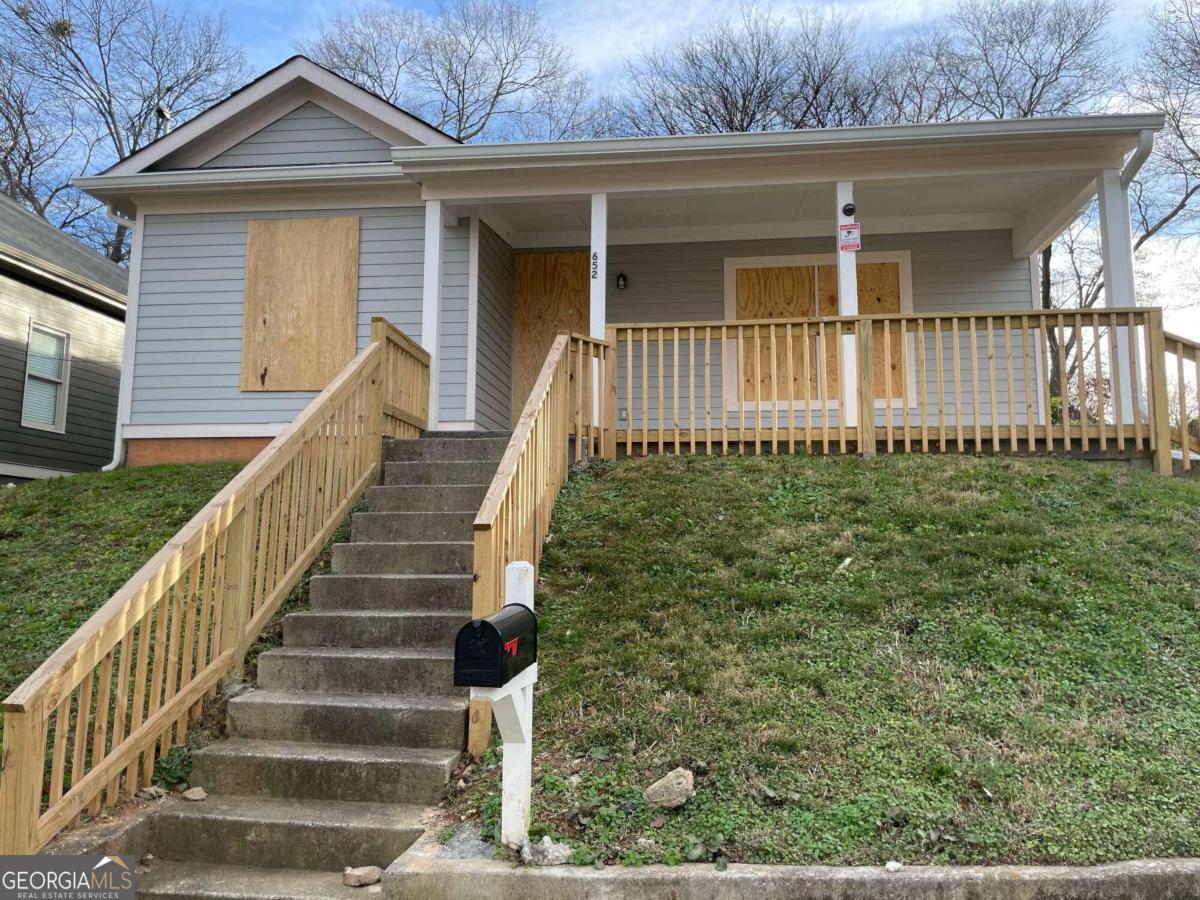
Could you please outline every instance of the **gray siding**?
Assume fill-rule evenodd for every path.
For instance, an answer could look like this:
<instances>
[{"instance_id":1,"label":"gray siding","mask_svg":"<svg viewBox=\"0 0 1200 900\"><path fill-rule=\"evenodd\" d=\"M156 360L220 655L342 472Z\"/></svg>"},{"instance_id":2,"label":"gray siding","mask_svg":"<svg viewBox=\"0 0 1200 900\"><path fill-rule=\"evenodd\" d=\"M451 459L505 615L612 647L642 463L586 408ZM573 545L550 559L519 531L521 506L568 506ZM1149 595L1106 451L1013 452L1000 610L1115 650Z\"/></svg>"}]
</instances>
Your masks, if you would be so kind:
<instances>
[{"instance_id":1,"label":"gray siding","mask_svg":"<svg viewBox=\"0 0 1200 900\"><path fill-rule=\"evenodd\" d=\"M611 322L718 321L724 319L724 260L728 257L829 253L835 250L832 238L766 240L613 246L609 249L607 319ZM863 251L907 250L911 252L914 312L1030 309L1032 302L1029 259L1012 259L1009 230L950 233L929 233L865 236ZM625 345L619 349L618 387L620 408L627 409L638 428L642 423L640 346L635 343L632 392L626 382ZM710 366L712 406L708 414L718 423L725 406L719 341L712 342ZM951 335L942 335L944 395L948 422L953 422ZM649 348L648 404L651 412L650 427L657 427L658 361L654 347ZM1018 359L1013 378L1018 421L1026 419L1020 336L1016 334L1013 347ZM969 337L960 336L960 367L966 387L963 399L964 422L971 414L971 373L969 369ZM930 406L936 408L935 337L925 336L928 367L926 382ZM664 351L663 386L666 406L673 407L673 344ZM680 374L680 427L689 427L692 386ZM1007 377L1002 363L997 374L997 414L1007 423ZM981 422L991 422L987 373L980 371ZM686 373L692 351L685 332L680 341L680 371ZM704 425L703 378L696 376L697 422ZM629 276L629 289L618 292L613 285L620 271ZM703 366L704 346L697 340L697 366ZM1003 360L1004 337L997 334L997 355ZM736 425L736 411L727 411L730 425ZM976 338L982 348L987 342L982 331ZM986 353L981 352L981 369L986 369ZM911 360L916 360L915 345L910 342ZM753 413L746 412L746 424L753 424ZM877 414L881 425L885 414L881 409Z\"/></svg>"},{"instance_id":2,"label":"gray siding","mask_svg":"<svg viewBox=\"0 0 1200 900\"><path fill-rule=\"evenodd\" d=\"M512 361L511 357L514 302L513 294L514 256L512 248L486 224L479 225L479 256L476 409L476 424L486 430L508 430L512 423Z\"/></svg>"},{"instance_id":3,"label":"gray siding","mask_svg":"<svg viewBox=\"0 0 1200 900\"><path fill-rule=\"evenodd\" d=\"M7 463L68 471L94 470L109 462L112 456L124 323L115 318L0 274L0 469ZM69 334L70 362L65 434L21 427L21 414L30 320Z\"/></svg>"},{"instance_id":4,"label":"gray siding","mask_svg":"<svg viewBox=\"0 0 1200 900\"><path fill-rule=\"evenodd\" d=\"M309 101L206 163L203 168L249 167L348 163L386 162L390 160L390 144Z\"/></svg>"},{"instance_id":5,"label":"gray siding","mask_svg":"<svg viewBox=\"0 0 1200 900\"><path fill-rule=\"evenodd\" d=\"M360 350L368 342L371 316L382 316L420 342L424 213L421 207L404 208L160 215L147 215L143 235L131 425L289 422L315 394L311 392L241 393L240 373L245 263L246 223L249 219L349 215L361 216L357 337ZM465 371L468 229L455 225L447 228L444 240L444 308L441 332L447 354L458 356L442 367L443 412L447 418L465 416Z\"/></svg>"}]
</instances>

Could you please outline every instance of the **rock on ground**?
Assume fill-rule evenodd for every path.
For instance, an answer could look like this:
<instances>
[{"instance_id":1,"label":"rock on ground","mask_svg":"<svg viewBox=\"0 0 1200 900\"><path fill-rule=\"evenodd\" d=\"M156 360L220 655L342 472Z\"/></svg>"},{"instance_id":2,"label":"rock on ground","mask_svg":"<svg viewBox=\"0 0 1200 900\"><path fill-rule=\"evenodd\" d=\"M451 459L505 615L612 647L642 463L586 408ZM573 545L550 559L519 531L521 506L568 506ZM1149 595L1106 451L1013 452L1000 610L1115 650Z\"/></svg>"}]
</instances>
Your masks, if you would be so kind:
<instances>
[{"instance_id":1,"label":"rock on ground","mask_svg":"<svg viewBox=\"0 0 1200 900\"><path fill-rule=\"evenodd\" d=\"M203 787L192 787L184 791L181 795L183 799L191 801L203 801L207 799L207 793Z\"/></svg>"},{"instance_id":2,"label":"rock on ground","mask_svg":"<svg viewBox=\"0 0 1200 900\"><path fill-rule=\"evenodd\" d=\"M643 793L644 800L650 806L668 809L676 808L686 803L694 793L694 779L691 770L680 767L670 772L650 786Z\"/></svg>"},{"instance_id":3,"label":"rock on ground","mask_svg":"<svg viewBox=\"0 0 1200 900\"><path fill-rule=\"evenodd\" d=\"M346 886L357 887L372 885L378 883L382 877L382 869L377 866L364 866L362 867L345 867L343 875L343 882Z\"/></svg>"},{"instance_id":4,"label":"rock on ground","mask_svg":"<svg viewBox=\"0 0 1200 900\"><path fill-rule=\"evenodd\" d=\"M526 839L521 848L521 860L525 865L534 866L547 866L564 865L569 862L572 850L568 845L554 841L548 836L544 836L540 842L535 844L531 843Z\"/></svg>"}]
</instances>

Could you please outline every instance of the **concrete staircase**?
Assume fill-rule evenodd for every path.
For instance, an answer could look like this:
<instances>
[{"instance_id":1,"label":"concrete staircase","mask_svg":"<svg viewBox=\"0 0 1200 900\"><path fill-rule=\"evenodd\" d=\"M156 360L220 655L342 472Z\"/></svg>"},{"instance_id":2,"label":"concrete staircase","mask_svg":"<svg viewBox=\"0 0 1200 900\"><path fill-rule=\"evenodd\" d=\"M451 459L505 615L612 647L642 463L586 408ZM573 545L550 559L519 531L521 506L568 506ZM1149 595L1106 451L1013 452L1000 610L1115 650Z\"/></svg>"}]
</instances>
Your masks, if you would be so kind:
<instances>
[{"instance_id":1,"label":"concrete staircase","mask_svg":"<svg viewBox=\"0 0 1200 900\"><path fill-rule=\"evenodd\" d=\"M194 753L191 783L208 791L207 801L168 803L155 817L151 850L157 860L138 880L138 895L149 898L361 898L363 890L341 885L344 866L388 865L422 834L424 808L439 801L464 747L467 693L452 686L452 638L469 616L472 578L472 522L508 440L506 435L434 433L419 440L386 443L383 484L369 489L367 512L354 514L351 542L334 546L332 574L311 579L311 609L284 618L284 646L258 657L258 689L229 701L228 739Z\"/></svg>"}]
</instances>

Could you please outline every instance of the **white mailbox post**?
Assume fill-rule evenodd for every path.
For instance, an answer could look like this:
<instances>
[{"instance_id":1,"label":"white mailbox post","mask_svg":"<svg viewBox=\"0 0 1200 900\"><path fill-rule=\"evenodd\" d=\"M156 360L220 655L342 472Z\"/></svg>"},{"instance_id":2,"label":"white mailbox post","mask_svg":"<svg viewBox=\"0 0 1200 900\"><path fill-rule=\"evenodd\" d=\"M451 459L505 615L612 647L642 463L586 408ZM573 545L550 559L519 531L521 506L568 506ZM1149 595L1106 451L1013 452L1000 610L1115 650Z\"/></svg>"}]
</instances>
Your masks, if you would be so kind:
<instances>
[{"instance_id":1,"label":"white mailbox post","mask_svg":"<svg viewBox=\"0 0 1200 900\"><path fill-rule=\"evenodd\" d=\"M506 846L519 848L527 837L530 819L532 772L532 736L533 690L537 680L538 667L535 662L500 688L471 688L471 699L489 701L500 732L503 746L501 840ZM529 562L511 562L506 569L506 605L517 603L534 610L534 568Z\"/></svg>"}]
</instances>

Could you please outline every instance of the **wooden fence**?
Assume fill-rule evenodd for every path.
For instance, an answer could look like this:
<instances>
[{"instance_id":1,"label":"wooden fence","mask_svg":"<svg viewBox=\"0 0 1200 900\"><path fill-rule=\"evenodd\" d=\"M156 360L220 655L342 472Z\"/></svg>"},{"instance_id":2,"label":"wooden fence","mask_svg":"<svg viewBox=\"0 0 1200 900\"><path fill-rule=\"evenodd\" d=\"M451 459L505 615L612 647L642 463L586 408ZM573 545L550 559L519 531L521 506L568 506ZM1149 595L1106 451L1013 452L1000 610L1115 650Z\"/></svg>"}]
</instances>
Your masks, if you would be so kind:
<instances>
[{"instance_id":1,"label":"wooden fence","mask_svg":"<svg viewBox=\"0 0 1200 900\"><path fill-rule=\"evenodd\" d=\"M609 416L610 348L606 343L578 335L561 334L555 339L531 391L474 523L474 577L472 615L477 618L494 614L504 603L505 569L509 562L520 560L538 566L555 499L566 480L570 459L580 464L606 452L614 457L611 429L604 438L602 425ZM490 703L472 702L469 719L468 750L476 757L488 747L491 723Z\"/></svg>"},{"instance_id":2,"label":"wooden fence","mask_svg":"<svg viewBox=\"0 0 1200 900\"><path fill-rule=\"evenodd\" d=\"M4 702L3 756L0 765L0 853L34 853L64 827L150 782L156 761L186 738L186 729L222 679L239 672L248 649L365 489L376 480L381 460L381 436L407 436L424 428L428 397L428 355L384 321L372 325L373 340L295 420L254 459Z\"/></svg>"},{"instance_id":3,"label":"wooden fence","mask_svg":"<svg viewBox=\"0 0 1200 900\"><path fill-rule=\"evenodd\" d=\"M627 455L671 452L858 452L871 457L878 451L1154 453L1160 467L1167 445L1163 378L1166 364L1160 309L1104 309L1081 311L1025 311L972 314L915 314L815 319L618 324L608 329L616 387L607 409L612 435Z\"/></svg>"}]
</instances>

